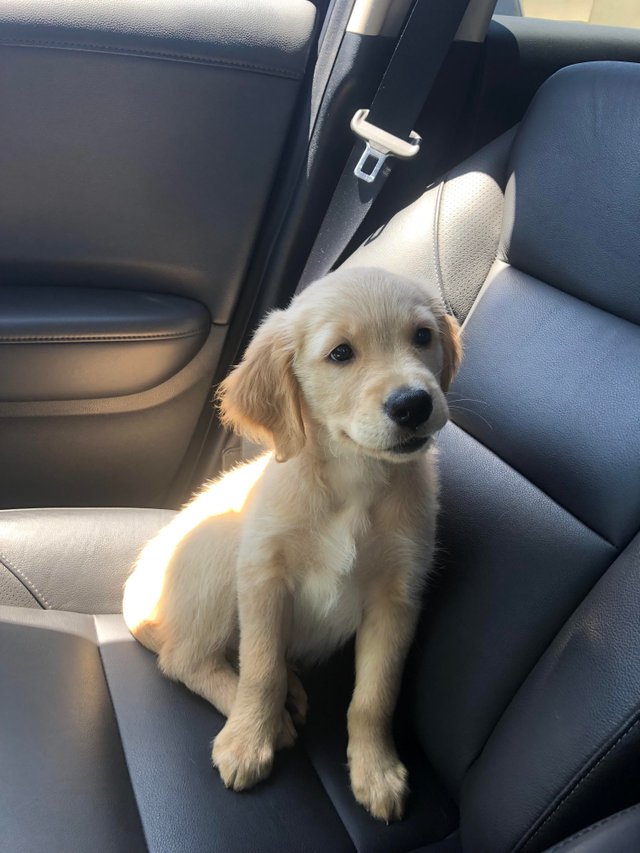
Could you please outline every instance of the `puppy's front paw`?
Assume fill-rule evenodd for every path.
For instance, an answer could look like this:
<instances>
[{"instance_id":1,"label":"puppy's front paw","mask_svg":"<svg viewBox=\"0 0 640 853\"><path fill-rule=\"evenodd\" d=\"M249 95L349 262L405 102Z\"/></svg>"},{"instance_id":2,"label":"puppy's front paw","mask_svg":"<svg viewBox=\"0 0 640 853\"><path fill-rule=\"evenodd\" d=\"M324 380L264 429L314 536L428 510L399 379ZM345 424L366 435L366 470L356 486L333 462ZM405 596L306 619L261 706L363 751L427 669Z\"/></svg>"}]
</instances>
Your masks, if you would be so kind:
<instances>
[{"instance_id":1,"label":"puppy's front paw","mask_svg":"<svg viewBox=\"0 0 640 853\"><path fill-rule=\"evenodd\" d=\"M360 747L349 751L349 765L352 790L357 801L362 805L376 818L388 822L402 819L406 798L409 792L407 771L393 750L386 750L374 747Z\"/></svg>"},{"instance_id":2,"label":"puppy's front paw","mask_svg":"<svg viewBox=\"0 0 640 853\"><path fill-rule=\"evenodd\" d=\"M212 754L213 765L218 768L221 777L226 787L237 791L241 791L251 787L268 776L272 768L274 753L274 747L272 743L258 739L253 732L248 732L227 723L214 740Z\"/></svg>"}]
</instances>

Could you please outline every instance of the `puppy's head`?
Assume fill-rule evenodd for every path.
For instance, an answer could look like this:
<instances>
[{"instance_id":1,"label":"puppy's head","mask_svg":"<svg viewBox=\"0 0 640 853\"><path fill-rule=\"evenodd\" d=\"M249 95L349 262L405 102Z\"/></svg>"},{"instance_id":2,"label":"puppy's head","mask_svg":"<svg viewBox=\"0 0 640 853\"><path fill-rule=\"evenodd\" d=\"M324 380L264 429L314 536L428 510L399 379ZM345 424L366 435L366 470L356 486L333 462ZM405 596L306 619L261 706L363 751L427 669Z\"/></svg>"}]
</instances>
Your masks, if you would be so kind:
<instances>
[{"instance_id":1,"label":"puppy's head","mask_svg":"<svg viewBox=\"0 0 640 853\"><path fill-rule=\"evenodd\" d=\"M274 312L260 325L241 362L221 385L218 395L223 422L257 441L275 446L277 460L287 459L300 453L308 436L317 431L335 455L355 453L401 462L427 448L433 433L440 429L449 417L445 393L459 364L461 353L458 323L447 315L439 297L413 281L376 269L343 269L314 284L295 298L287 310Z\"/></svg>"}]
</instances>

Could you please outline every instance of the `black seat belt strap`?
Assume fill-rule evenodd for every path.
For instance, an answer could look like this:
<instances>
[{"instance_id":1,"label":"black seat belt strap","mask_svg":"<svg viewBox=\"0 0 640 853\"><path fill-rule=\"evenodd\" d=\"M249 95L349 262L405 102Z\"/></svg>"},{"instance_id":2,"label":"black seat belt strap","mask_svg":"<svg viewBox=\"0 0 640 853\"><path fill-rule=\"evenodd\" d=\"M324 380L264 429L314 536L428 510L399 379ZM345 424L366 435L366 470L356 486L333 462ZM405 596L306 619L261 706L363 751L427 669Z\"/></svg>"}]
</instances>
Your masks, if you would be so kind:
<instances>
[{"instance_id":1,"label":"black seat belt strap","mask_svg":"<svg viewBox=\"0 0 640 853\"><path fill-rule=\"evenodd\" d=\"M301 278L298 291L332 269L358 230L390 172L392 158L409 159L418 153L421 140L413 129L469 4L469 0L416 0L396 45L394 52L369 110L358 110L351 121L351 130L364 141L356 143L339 180Z\"/></svg>"}]
</instances>

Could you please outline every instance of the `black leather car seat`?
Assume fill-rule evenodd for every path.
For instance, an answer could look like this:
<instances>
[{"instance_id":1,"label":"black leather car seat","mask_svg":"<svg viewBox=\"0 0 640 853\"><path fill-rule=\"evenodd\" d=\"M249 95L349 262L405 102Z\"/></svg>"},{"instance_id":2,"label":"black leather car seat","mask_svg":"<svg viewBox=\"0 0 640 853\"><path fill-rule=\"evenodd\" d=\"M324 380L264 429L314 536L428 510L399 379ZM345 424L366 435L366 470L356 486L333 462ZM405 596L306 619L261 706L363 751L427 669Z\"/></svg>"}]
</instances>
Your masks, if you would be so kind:
<instances>
[{"instance_id":1,"label":"black leather car seat","mask_svg":"<svg viewBox=\"0 0 640 853\"><path fill-rule=\"evenodd\" d=\"M0 607L0 686L4 719L0 735L0 828L8 849L287 851L540 851L640 800L640 536L640 65L622 63L590 63L564 69L543 85L520 126L471 158L390 221L348 260L438 280L451 309L465 322L465 361L450 395L453 420L440 436L442 476L441 563L409 663L399 713L401 747L410 769L413 791L405 820L388 827L366 816L349 793L345 762L344 706L348 697L348 666L308 675L312 714L295 750L279 755L272 779L245 795L228 793L209 764L209 742L223 724L217 713L183 688L160 678L151 655L131 640L119 616L53 612L51 605L86 610L92 593L85 581L111 564L111 590L119 590L131 554L164 519L155 512L117 511L117 557L110 561L113 511L57 511L65 526L46 528L46 511L0 512L0 551L5 569L0 594L32 608ZM618 850L616 838L638 839L637 811L630 811L566 842L566 850ZM81 557L83 590L62 595L51 567L70 563L59 553L70 545ZM88 611L99 614L116 593L102 590Z\"/></svg>"}]
</instances>

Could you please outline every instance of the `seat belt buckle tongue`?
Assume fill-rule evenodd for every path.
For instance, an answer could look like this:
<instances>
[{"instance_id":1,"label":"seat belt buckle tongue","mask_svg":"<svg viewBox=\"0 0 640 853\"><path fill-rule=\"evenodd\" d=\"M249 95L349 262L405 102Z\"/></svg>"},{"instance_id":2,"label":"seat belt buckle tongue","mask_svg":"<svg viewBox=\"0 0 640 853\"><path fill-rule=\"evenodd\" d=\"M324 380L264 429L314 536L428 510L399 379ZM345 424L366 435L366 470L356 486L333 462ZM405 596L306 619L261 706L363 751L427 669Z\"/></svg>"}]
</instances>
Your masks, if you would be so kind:
<instances>
[{"instance_id":1,"label":"seat belt buckle tongue","mask_svg":"<svg viewBox=\"0 0 640 853\"><path fill-rule=\"evenodd\" d=\"M369 183L374 181L388 158L411 159L419 152L422 139L415 131L411 132L409 140L404 140L368 122L369 109L361 109L356 111L351 121L350 127L354 134L365 141L366 147L354 170L354 175L359 179ZM374 166L367 172L364 167L369 160L374 160Z\"/></svg>"}]
</instances>

